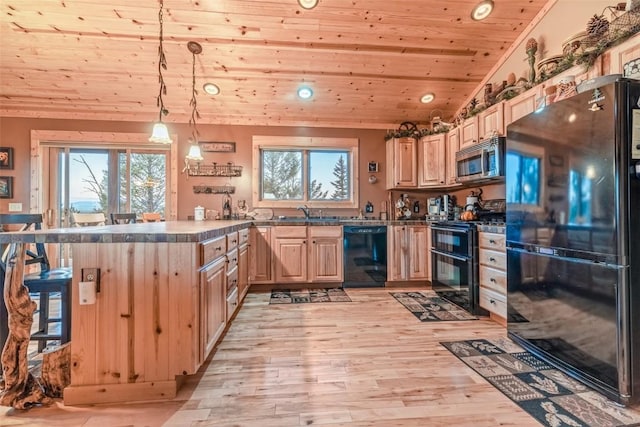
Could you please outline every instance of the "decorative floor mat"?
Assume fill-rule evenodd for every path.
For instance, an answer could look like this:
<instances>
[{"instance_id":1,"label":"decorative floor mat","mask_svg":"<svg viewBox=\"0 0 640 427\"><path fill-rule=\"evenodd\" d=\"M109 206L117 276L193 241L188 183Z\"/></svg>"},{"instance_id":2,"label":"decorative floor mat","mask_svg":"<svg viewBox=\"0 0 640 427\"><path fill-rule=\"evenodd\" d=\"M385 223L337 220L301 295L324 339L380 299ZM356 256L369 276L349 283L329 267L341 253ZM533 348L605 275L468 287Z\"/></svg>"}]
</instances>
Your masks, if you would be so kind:
<instances>
[{"instance_id":1,"label":"decorative floor mat","mask_svg":"<svg viewBox=\"0 0 640 427\"><path fill-rule=\"evenodd\" d=\"M284 304L334 302L351 302L350 298L342 288L332 288L330 289L306 289L292 290L284 289L272 290L270 300L270 304Z\"/></svg>"},{"instance_id":2,"label":"decorative floor mat","mask_svg":"<svg viewBox=\"0 0 640 427\"><path fill-rule=\"evenodd\" d=\"M420 320L424 322L441 321L474 320L478 318L472 315L464 309L441 297L431 290L424 292L391 292L390 294Z\"/></svg>"},{"instance_id":3,"label":"decorative floor mat","mask_svg":"<svg viewBox=\"0 0 640 427\"><path fill-rule=\"evenodd\" d=\"M554 368L506 338L496 340L487 340L483 339L440 343L468 366L484 378L544 426L562 427L560 426L607 427L635 425L640 421L640 413L628 410Z\"/></svg>"}]
</instances>

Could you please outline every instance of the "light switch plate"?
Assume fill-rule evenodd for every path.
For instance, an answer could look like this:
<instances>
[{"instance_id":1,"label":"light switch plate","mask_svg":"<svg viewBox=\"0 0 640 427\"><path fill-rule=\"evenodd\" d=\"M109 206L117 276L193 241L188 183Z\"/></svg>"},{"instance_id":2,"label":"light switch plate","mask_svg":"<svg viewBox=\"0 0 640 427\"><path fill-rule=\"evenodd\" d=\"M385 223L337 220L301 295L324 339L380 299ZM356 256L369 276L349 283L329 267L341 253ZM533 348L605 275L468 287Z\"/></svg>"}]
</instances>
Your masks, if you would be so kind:
<instances>
[{"instance_id":1,"label":"light switch plate","mask_svg":"<svg viewBox=\"0 0 640 427\"><path fill-rule=\"evenodd\" d=\"M8 211L11 212L21 212L22 210L22 203L9 203L8 206Z\"/></svg>"}]
</instances>

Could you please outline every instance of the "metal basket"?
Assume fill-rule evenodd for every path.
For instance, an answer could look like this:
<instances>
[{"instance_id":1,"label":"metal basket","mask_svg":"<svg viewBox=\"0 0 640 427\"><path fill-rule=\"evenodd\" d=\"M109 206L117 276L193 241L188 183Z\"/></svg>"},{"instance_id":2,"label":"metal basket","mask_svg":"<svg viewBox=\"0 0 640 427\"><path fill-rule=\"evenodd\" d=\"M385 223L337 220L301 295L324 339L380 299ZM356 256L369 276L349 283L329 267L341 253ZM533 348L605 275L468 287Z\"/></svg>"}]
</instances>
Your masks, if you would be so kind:
<instances>
[{"instance_id":1,"label":"metal basket","mask_svg":"<svg viewBox=\"0 0 640 427\"><path fill-rule=\"evenodd\" d=\"M640 7L627 12L610 9L611 17L608 29L606 33L599 37L588 36L582 40L582 45L585 50L613 44L620 39L624 39L631 35L640 31Z\"/></svg>"}]
</instances>

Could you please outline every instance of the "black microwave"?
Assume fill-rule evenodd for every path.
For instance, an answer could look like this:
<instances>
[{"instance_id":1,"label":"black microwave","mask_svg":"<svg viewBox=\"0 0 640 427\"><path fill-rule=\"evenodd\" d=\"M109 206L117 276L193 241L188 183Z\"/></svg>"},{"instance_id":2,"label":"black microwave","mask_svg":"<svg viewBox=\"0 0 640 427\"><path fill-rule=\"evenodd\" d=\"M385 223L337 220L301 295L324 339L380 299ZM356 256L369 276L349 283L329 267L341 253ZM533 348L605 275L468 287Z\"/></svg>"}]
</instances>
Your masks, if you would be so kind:
<instances>
[{"instance_id":1,"label":"black microwave","mask_svg":"<svg viewBox=\"0 0 640 427\"><path fill-rule=\"evenodd\" d=\"M462 183L499 178L504 176L504 163L505 144L506 138L497 136L480 142L475 145L459 151L456 154L456 181Z\"/></svg>"}]
</instances>

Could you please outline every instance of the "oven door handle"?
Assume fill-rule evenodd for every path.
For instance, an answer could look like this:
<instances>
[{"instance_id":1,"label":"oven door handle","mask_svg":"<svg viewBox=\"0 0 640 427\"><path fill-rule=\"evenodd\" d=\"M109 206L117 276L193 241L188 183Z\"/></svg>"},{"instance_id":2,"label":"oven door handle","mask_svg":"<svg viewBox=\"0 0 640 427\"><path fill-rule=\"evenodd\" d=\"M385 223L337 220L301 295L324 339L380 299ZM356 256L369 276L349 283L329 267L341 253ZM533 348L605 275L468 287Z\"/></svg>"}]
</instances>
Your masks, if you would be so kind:
<instances>
[{"instance_id":1,"label":"oven door handle","mask_svg":"<svg viewBox=\"0 0 640 427\"><path fill-rule=\"evenodd\" d=\"M461 261L465 262L469 261L469 258L455 255L437 250L432 248L431 251L432 253L446 257L452 258Z\"/></svg>"},{"instance_id":2,"label":"oven door handle","mask_svg":"<svg viewBox=\"0 0 640 427\"><path fill-rule=\"evenodd\" d=\"M457 234L467 234L467 232L471 229L469 228L457 228L442 226L437 226L431 225L430 227L432 231L434 230L438 231L442 231L449 232Z\"/></svg>"}]
</instances>

